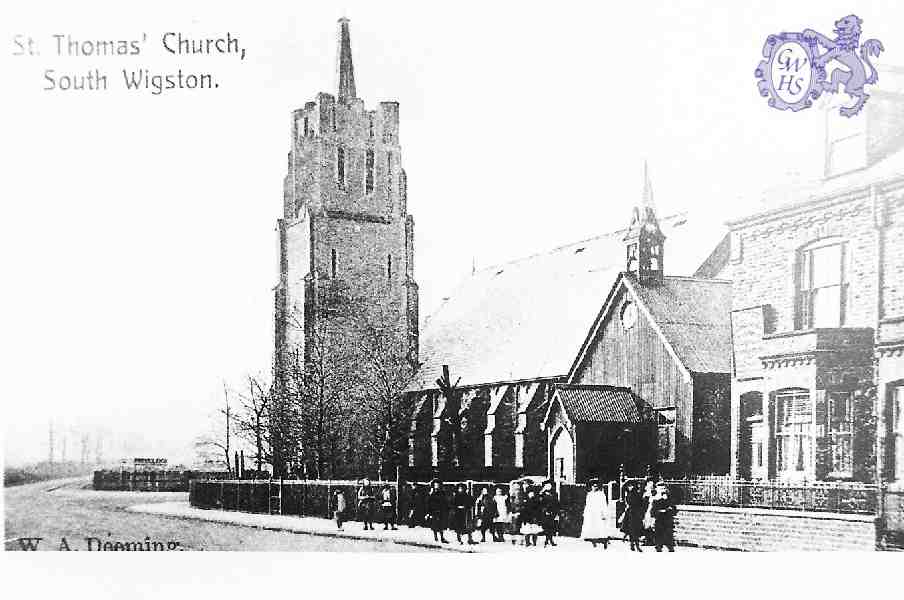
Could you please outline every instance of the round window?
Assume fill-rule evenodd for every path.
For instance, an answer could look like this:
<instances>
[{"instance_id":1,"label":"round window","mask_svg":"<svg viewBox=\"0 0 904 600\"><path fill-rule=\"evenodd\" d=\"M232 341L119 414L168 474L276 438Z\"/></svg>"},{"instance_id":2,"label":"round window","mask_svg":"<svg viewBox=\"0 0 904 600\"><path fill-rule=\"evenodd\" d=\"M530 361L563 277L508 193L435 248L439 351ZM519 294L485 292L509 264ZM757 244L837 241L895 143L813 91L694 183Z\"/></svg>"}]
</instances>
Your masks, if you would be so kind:
<instances>
[{"instance_id":1,"label":"round window","mask_svg":"<svg viewBox=\"0 0 904 600\"><path fill-rule=\"evenodd\" d=\"M622 324L625 329L631 329L636 324L637 318L637 310L636 305L632 302L625 302L622 308L621 317Z\"/></svg>"}]
</instances>

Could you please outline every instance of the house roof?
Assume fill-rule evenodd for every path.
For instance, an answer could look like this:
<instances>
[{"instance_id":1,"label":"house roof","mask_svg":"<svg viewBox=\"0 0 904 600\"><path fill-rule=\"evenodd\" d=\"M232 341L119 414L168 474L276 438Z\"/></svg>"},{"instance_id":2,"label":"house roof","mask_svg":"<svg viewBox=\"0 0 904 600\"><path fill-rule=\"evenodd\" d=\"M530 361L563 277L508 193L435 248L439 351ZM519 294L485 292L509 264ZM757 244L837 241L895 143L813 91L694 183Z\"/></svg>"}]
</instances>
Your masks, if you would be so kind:
<instances>
[{"instance_id":1,"label":"house roof","mask_svg":"<svg viewBox=\"0 0 904 600\"><path fill-rule=\"evenodd\" d=\"M637 296L648 310L662 334L671 346L686 369L698 373L730 373L731 342L730 319L732 286L729 281L684 277L666 276L661 285L651 286L640 285L632 278L626 278Z\"/></svg>"},{"instance_id":2,"label":"house roof","mask_svg":"<svg viewBox=\"0 0 904 600\"><path fill-rule=\"evenodd\" d=\"M581 422L639 423L642 419L636 398L629 388L620 387L587 385L585 386L558 386L554 398L559 400L568 418L572 423Z\"/></svg>"},{"instance_id":3,"label":"house roof","mask_svg":"<svg viewBox=\"0 0 904 600\"><path fill-rule=\"evenodd\" d=\"M421 333L420 346L421 367L409 390L432 389L443 365L449 365L453 379L461 378L459 385L464 386L564 377L567 373L625 260L625 228L526 258L483 269L466 278L427 321ZM726 234L725 226L685 213L660 218L660 226L666 237L664 262L667 273L692 274L706 260Z\"/></svg>"}]
</instances>

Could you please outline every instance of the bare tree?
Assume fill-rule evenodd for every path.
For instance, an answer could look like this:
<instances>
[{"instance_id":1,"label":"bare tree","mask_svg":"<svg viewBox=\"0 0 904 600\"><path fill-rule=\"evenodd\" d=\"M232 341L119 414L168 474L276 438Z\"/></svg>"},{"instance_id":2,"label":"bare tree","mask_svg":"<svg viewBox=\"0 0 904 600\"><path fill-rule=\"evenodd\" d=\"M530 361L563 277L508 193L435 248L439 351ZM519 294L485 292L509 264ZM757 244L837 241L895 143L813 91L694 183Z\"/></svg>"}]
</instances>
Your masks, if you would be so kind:
<instances>
[{"instance_id":1,"label":"bare tree","mask_svg":"<svg viewBox=\"0 0 904 600\"><path fill-rule=\"evenodd\" d=\"M231 426L234 419L229 401L229 391L224 381L224 406L216 411L215 416L216 423L212 426L210 431L197 437L195 441L196 452L203 458L219 455L229 471L231 471Z\"/></svg>"},{"instance_id":2,"label":"bare tree","mask_svg":"<svg viewBox=\"0 0 904 600\"><path fill-rule=\"evenodd\" d=\"M265 391L258 378L248 376L248 393L237 393L240 404L235 418L238 435L253 445L255 452L256 470L260 472L264 463L271 463L270 430L271 406L271 394L269 390Z\"/></svg>"}]
</instances>

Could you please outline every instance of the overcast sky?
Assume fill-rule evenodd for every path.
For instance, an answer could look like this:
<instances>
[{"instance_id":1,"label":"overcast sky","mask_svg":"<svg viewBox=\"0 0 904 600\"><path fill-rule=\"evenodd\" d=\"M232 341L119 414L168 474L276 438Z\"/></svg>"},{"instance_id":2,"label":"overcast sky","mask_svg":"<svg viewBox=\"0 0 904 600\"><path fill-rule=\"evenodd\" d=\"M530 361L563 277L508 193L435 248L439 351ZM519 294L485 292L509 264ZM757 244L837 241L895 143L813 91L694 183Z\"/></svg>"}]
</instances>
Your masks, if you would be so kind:
<instances>
[{"instance_id":1,"label":"overcast sky","mask_svg":"<svg viewBox=\"0 0 904 600\"><path fill-rule=\"evenodd\" d=\"M2 208L0 242L3 258L2 362L6 460L10 463L46 457L49 420L61 431L106 429L109 457L148 455L191 460L191 439L206 428L207 417L222 400L223 382L240 387L246 374L270 370L273 294L277 271L275 223L281 212L291 110L335 87L335 20L344 14L350 18L357 90L369 108L390 98L401 102L401 144L409 185L409 209L416 221L415 269L425 317L470 269L508 260L624 226L641 190L643 159L648 159L659 211L696 210L716 219L755 210L760 189L822 173L823 114L817 109L794 114L768 109L753 76L767 34L812 28L830 35L833 21L855 10L853 2L758 2L756 8L716 2L547 3L543 6L481 2L430 4L295 2L282 4L246 3L239 10L203 3L149 4L140 8L82 2L4 6L0 20L4 79ZM217 90L165 92L158 96L120 89L120 68L212 73L221 86ZM886 49L878 64L904 64L898 2L856 2L866 38L880 38ZM68 34L79 40L147 39L138 57L57 58L52 34ZM168 30L192 37L238 36L247 56L168 56L158 40ZM45 68L63 72L107 71L108 92L49 92L41 90ZM13 56L15 34L35 37L41 56Z\"/></svg>"}]
</instances>

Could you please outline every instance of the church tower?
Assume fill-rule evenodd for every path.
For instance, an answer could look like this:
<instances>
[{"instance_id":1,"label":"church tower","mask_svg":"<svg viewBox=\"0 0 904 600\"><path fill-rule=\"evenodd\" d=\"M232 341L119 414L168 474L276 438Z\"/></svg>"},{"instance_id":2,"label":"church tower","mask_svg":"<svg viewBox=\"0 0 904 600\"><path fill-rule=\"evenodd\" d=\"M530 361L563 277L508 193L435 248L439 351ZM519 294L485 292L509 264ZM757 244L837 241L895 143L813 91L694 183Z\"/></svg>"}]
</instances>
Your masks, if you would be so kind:
<instances>
[{"instance_id":1,"label":"church tower","mask_svg":"<svg viewBox=\"0 0 904 600\"><path fill-rule=\"evenodd\" d=\"M632 220L624 240L626 247L626 271L634 276L642 285L656 285L662 283L663 273L663 250L665 237L660 228L655 212L652 186L646 161L644 161L644 183L641 203L633 209Z\"/></svg>"},{"instance_id":2,"label":"church tower","mask_svg":"<svg viewBox=\"0 0 904 600\"><path fill-rule=\"evenodd\" d=\"M283 216L278 221L279 245L279 282L275 291L275 368L278 377L294 364L309 364L316 354L326 371L343 372L362 367L350 364L345 351L360 341L351 330L360 325L394 331L400 342L381 349L387 353L398 353L413 366L418 357L418 290L413 271L413 219L407 212L406 174L402 166L399 124L399 103L385 100L370 110L356 93L348 18L338 19L336 94L322 93L292 113L287 174L284 180Z\"/></svg>"}]
</instances>

